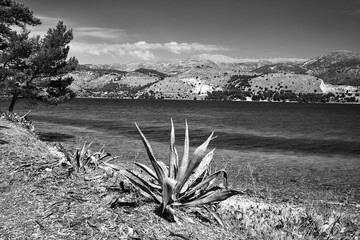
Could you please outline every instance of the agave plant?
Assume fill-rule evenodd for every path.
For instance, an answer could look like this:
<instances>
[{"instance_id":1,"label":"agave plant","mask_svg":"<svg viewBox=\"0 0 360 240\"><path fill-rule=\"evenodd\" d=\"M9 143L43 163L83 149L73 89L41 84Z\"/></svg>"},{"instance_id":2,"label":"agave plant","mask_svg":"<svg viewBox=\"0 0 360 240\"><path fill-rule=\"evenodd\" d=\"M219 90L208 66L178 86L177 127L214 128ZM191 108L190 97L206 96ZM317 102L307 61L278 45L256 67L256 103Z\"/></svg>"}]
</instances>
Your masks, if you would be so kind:
<instances>
[{"instance_id":1,"label":"agave plant","mask_svg":"<svg viewBox=\"0 0 360 240\"><path fill-rule=\"evenodd\" d=\"M152 149L148 141L136 123L135 124L145 147L153 169L141 163L134 163L146 173L147 177L139 175L130 170L124 171L124 175L128 178L133 185L152 197L156 203L161 204L161 213L171 220L175 221L175 207L191 207L208 204L224 200L236 194L243 194L243 192L235 190L228 189L227 172L223 169L210 174L209 166L213 158L214 149L206 154L206 150L209 143L213 138L213 133L209 136L207 140L195 150L191 159L189 156L189 136L187 123L185 120L185 130L184 153L180 162L175 146L175 132L173 122L171 119L170 149L169 158L169 165L168 167L161 161L156 160ZM216 177L223 175L224 182L223 186L214 184Z\"/></svg>"},{"instance_id":2,"label":"agave plant","mask_svg":"<svg viewBox=\"0 0 360 240\"><path fill-rule=\"evenodd\" d=\"M77 148L73 151L69 151L64 148L60 143L59 146L59 150L64 153L66 159L68 164L75 168L78 173L81 170L85 170L89 167L97 168L101 168L105 169L110 168L117 170L121 169L116 165L108 163L110 162L108 161L116 159L109 153L105 152L105 145L99 151L93 152L90 149L93 142L88 143L84 142L82 148Z\"/></svg>"}]
</instances>

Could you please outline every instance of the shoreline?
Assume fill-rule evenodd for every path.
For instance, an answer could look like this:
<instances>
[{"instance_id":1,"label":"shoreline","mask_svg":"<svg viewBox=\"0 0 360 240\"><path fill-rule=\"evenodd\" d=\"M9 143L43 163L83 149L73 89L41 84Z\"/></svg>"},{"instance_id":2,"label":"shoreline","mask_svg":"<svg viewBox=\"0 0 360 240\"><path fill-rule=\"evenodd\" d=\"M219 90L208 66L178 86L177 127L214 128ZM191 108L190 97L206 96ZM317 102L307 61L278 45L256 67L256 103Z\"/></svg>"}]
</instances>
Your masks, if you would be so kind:
<instances>
[{"instance_id":1,"label":"shoreline","mask_svg":"<svg viewBox=\"0 0 360 240\"><path fill-rule=\"evenodd\" d=\"M119 98L99 97L77 97L74 99L105 99L124 100L132 100L151 101L195 101L222 102L245 102L264 103L280 103L299 104L353 104L355 105L360 104L360 102L329 102L321 103L317 102L313 103L304 103L292 101L284 101L286 102L280 101L264 101L242 100L228 100L222 101L212 100L198 99L200 100L188 99L173 99L169 98L159 99L149 99L129 98Z\"/></svg>"},{"instance_id":2,"label":"shoreline","mask_svg":"<svg viewBox=\"0 0 360 240\"><path fill-rule=\"evenodd\" d=\"M293 101L270 101L264 100L260 101L252 100L221 100L223 101L215 100L210 100L200 99L196 100L192 99L174 99L170 98L158 99L145 99L126 97L127 98L106 97L76 97L72 99L104 99L125 100L135 100L148 101L146 100L153 101L195 101L224 102L244 102L265 103L279 103L300 104L343 104L347 105L348 104L352 105L356 105L360 104L360 102L326 102L322 103L318 102L309 102L305 103ZM0 101L9 101L12 99L8 98L1 98L0 96ZM72 100L71 98L70 100L65 102L66 103Z\"/></svg>"}]
</instances>

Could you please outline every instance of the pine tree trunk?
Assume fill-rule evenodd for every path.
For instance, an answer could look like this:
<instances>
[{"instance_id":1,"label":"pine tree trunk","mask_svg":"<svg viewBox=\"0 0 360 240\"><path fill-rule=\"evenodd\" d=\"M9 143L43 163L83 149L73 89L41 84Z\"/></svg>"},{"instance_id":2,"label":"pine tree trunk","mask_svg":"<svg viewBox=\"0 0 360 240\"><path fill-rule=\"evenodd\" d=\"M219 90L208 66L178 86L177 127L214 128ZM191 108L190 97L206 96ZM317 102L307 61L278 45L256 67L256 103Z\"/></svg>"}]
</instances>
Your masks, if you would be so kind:
<instances>
[{"instance_id":1,"label":"pine tree trunk","mask_svg":"<svg viewBox=\"0 0 360 240\"><path fill-rule=\"evenodd\" d=\"M9 112L13 112L16 100L17 100L17 95L14 94L12 97L12 99L10 105L8 109Z\"/></svg>"}]
</instances>

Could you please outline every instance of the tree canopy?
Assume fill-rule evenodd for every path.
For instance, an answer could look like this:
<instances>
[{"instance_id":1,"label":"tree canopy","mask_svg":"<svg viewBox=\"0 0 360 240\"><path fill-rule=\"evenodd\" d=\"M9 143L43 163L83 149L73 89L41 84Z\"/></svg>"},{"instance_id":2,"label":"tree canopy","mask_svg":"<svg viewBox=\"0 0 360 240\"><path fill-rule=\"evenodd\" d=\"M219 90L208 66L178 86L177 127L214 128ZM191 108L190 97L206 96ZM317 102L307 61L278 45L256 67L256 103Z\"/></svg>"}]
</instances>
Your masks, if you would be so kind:
<instances>
[{"instance_id":1,"label":"tree canopy","mask_svg":"<svg viewBox=\"0 0 360 240\"><path fill-rule=\"evenodd\" d=\"M70 49L68 45L73 38L72 30L68 30L61 20L54 28L49 29L44 37L36 36L30 37L30 32L26 26L35 26L41 24L40 20L33 16L33 12L23 5L9 0L0 0L0 93L9 96L12 100L8 111L13 111L16 100L20 98L25 98L54 104L66 101L74 97L74 93L68 88L74 79L66 75L75 69L78 63L75 57L68 58L68 54Z\"/></svg>"}]
</instances>

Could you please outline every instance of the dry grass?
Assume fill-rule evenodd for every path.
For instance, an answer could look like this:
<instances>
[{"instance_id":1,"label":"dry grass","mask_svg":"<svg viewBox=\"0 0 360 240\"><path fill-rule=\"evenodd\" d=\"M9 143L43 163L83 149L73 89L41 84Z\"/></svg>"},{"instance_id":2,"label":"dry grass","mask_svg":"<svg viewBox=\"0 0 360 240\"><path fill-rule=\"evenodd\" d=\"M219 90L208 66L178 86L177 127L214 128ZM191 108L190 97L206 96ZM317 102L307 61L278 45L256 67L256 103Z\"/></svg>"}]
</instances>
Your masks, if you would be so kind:
<instances>
[{"instance_id":1,"label":"dry grass","mask_svg":"<svg viewBox=\"0 0 360 240\"><path fill-rule=\"evenodd\" d=\"M0 184L0 207L2 211L0 215L0 239L16 239L20 238L35 239L171 239L208 239L210 235L218 239L233 238L230 233L215 224L214 220L208 219L205 222L198 217L197 212L191 213L179 212L180 222L175 224L168 222L156 214L156 205L136 192L127 184L123 190L119 185L124 179L116 173L110 173L91 181L86 180L103 174L102 170L98 169L85 173L71 173L68 167L64 167L58 164L60 159L53 155L48 146L26 130L6 121L0 120L0 138L4 142L1 146Z\"/></svg>"},{"instance_id":2,"label":"dry grass","mask_svg":"<svg viewBox=\"0 0 360 240\"><path fill-rule=\"evenodd\" d=\"M186 210L176 210L180 221L176 223L171 223L162 218L156 213L157 205L148 198L141 196L118 172L104 172L100 169L80 173L71 172L69 167L60 165L59 161L61 157L55 150L39 140L25 129L6 121L0 120L0 209L0 239L360 239L360 212L356 206L335 206L327 204L305 205L297 205L286 203L277 203L252 197L234 197L218 205L214 205L224 220L225 228L220 227L213 218L203 208L190 208Z\"/></svg>"}]
</instances>

